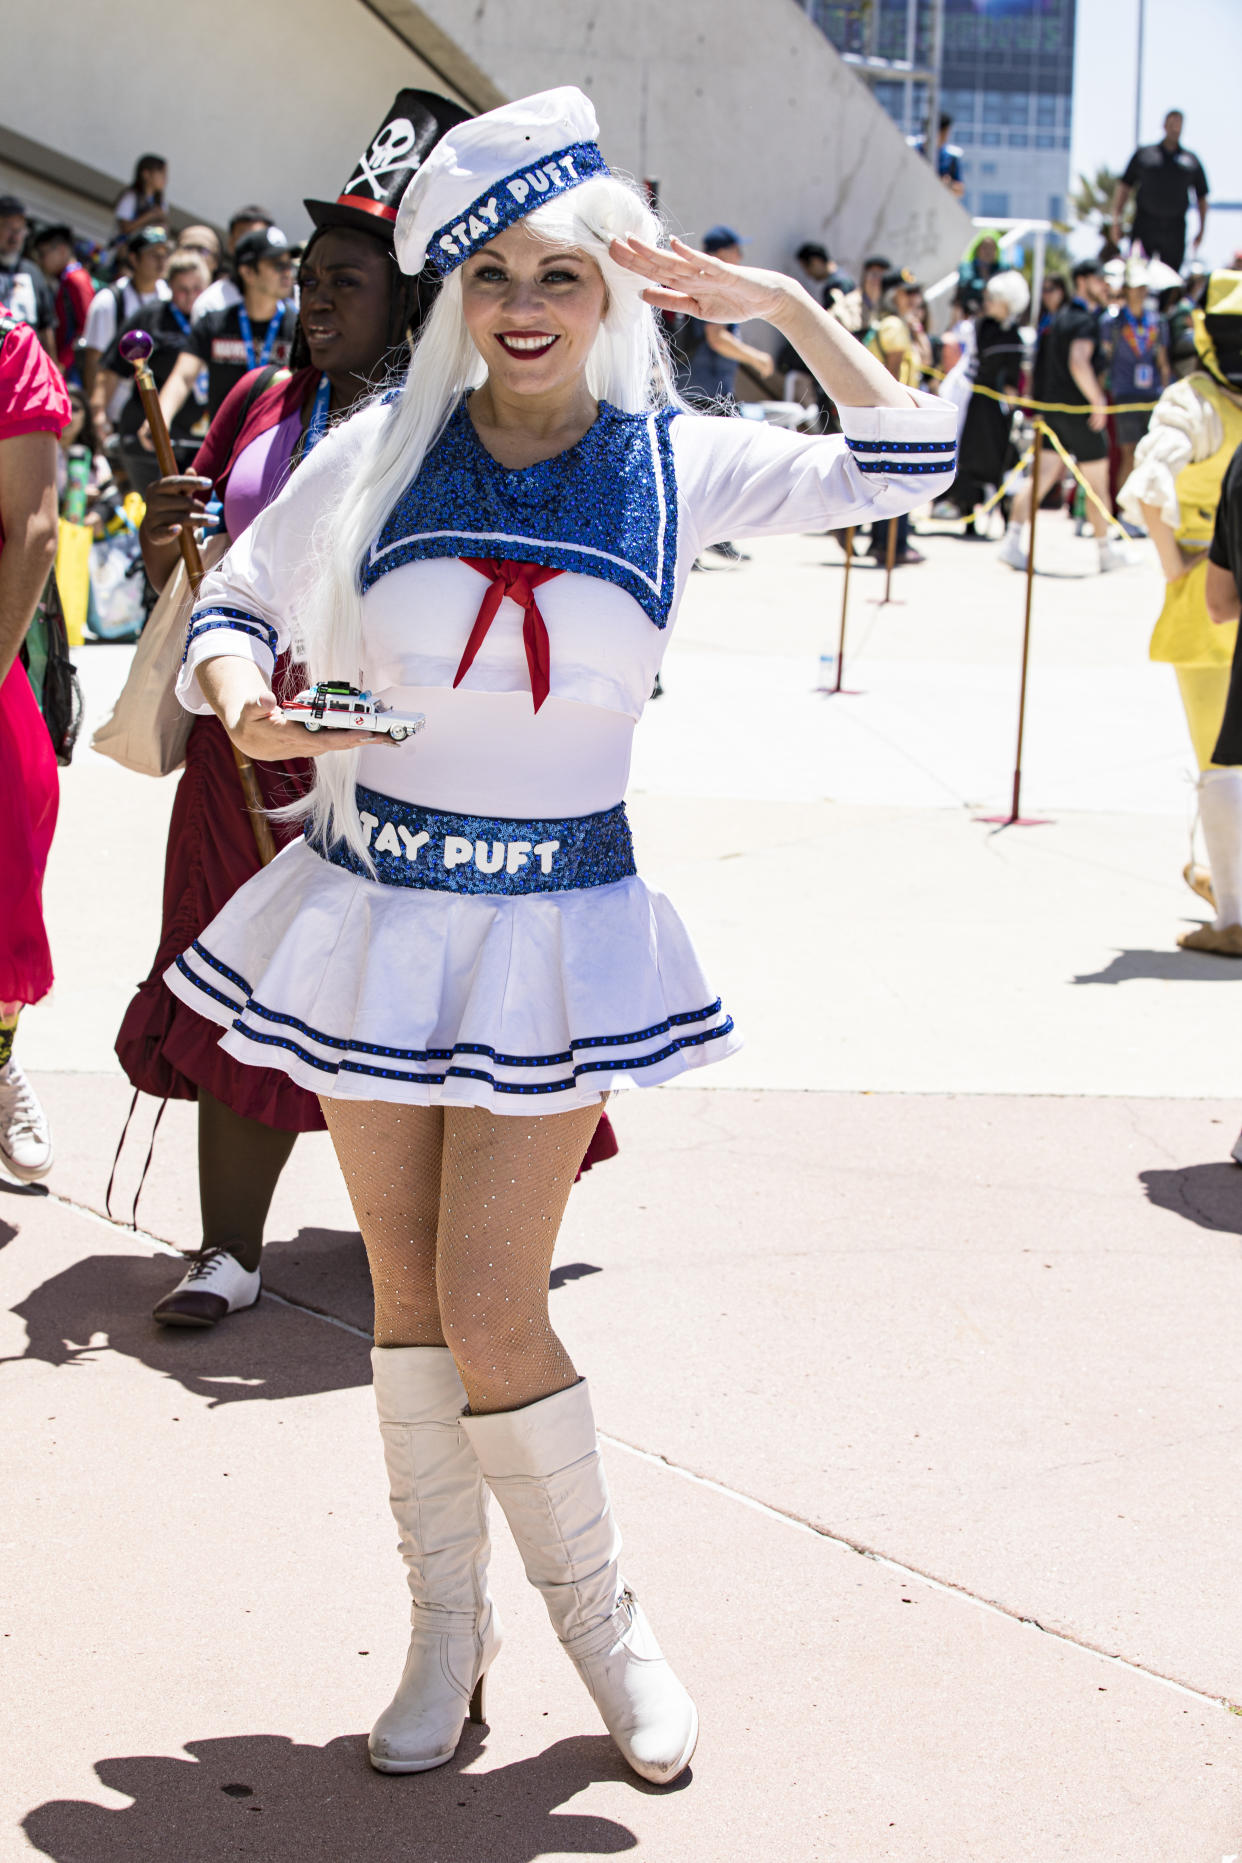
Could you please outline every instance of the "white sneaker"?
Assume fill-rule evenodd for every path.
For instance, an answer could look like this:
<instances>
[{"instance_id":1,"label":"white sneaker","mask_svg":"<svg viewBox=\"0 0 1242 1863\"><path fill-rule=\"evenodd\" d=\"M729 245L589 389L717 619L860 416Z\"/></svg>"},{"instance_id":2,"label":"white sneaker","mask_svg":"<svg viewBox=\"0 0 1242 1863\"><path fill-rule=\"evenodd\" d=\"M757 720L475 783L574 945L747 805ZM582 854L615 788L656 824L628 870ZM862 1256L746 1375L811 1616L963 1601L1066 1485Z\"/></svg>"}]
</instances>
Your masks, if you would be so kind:
<instances>
[{"instance_id":1,"label":"white sneaker","mask_svg":"<svg viewBox=\"0 0 1242 1863\"><path fill-rule=\"evenodd\" d=\"M1109 538L1099 544L1099 572L1103 574L1132 566L1132 559L1125 547Z\"/></svg>"},{"instance_id":2,"label":"white sneaker","mask_svg":"<svg viewBox=\"0 0 1242 1863\"><path fill-rule=\"evenodd\" d=\"M235 1256L220 1247L202 1250L178 1285L153 1308L153 1318L161 1324L191 1327L210 1327L228 1314L254 1307L262 1291L260 1270L248 1271Z\"/></svg>"},{"instance_id":3,"label":"white sneaker","mask_svg":"<svg viewBox=\"0 0 1242 1863\"><path fill-rule=\"evenodd\" d=\"M1028 567L1028 557L1023 547L1020 528L1007 527L998 554L1000 560L1018 571L1025 573Z\"/></svg>"},{"instance_id":4,"label":"white sneaker","mask_svg":"<svg viewBox=\"0 0 1242 1863\"><path fill-rule=\"evenodd\" d=\"M1230 1154L1233 1160L1242 1165L1242 1133L1240 1133L1238 1138L1232 1147Z\"/></svg>"},{"instance_id":5,"label":"white sneaker","mask_svg":"<svg viewBox=\"0 0 1242 1863\"><path fill-rule=\"evenodd\" d=\"M11 1058L0 1072L0 1159L11 1176L23 1182L34 1182L46 1176L52 1167L53 1151L47 1118L29 1082L15 1059Z\"/></svg>"}]
</instances>

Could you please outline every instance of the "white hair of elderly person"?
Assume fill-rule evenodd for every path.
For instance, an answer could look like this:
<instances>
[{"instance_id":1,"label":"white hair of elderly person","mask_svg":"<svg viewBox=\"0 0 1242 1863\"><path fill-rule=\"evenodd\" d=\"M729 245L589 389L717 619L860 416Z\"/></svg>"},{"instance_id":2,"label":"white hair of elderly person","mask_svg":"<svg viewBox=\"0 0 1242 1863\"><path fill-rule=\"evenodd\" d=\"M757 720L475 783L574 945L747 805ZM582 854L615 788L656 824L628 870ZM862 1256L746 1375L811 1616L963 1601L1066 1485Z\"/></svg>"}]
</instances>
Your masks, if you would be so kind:
<instances>
[{"instance_id":1,"label":"white hair of elderly person","mask_svg":"<svg viewBox=\"0 0 1242 1863\"><path fill-rule=\"evenodd\" d=\"M1014 269L1009 269L996 274L988 281L979 317L964 320L958 332L962 352L940 387L940 398L951 401L958 409L958 436L960 440L975 386L979 365L978 324L988 318L1007 330L1016 327L1030 304L1030 289L1023 275Z\"/></svg>"}]
</instances>

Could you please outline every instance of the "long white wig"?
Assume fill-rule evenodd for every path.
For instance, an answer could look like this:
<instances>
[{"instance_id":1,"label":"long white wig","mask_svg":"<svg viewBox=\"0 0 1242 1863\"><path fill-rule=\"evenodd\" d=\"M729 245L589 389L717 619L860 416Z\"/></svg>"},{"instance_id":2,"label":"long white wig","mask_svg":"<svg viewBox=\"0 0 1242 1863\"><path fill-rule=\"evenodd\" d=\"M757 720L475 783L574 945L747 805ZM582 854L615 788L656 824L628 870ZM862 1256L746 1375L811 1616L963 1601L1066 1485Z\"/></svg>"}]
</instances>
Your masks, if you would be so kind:
<instances>
[{"instance_id":1,"label":"long white wig","mask_svg":"<svg viewBox=\"0 0 1242 1863\"><path fill-rule=\"evenodd\" d=\"M400 495L411 482L465 392L485 381L486 368L468 332L463 313L461 271L456 269L444 282L416 343L400 393L383 412L382 424L336 506L317 528L315 594L299 621L301 655L309 680L352 678L364 661L359 578L365 555ZM590 394L632 414L678 401L658 313L643 301L644 281L610 259L609 240L632 234L653 245L659 237L659 222L633 185L615 176L599 176L531 212L524 225L559 249L579 250L599 266L606 288L605 314L587 362L586 381ZM315 783L307 801L281 813L309 813L317 840L343 840L370 867L354 795L358 751L346 750L315 758Z\"/></svg>"}]
</instances>

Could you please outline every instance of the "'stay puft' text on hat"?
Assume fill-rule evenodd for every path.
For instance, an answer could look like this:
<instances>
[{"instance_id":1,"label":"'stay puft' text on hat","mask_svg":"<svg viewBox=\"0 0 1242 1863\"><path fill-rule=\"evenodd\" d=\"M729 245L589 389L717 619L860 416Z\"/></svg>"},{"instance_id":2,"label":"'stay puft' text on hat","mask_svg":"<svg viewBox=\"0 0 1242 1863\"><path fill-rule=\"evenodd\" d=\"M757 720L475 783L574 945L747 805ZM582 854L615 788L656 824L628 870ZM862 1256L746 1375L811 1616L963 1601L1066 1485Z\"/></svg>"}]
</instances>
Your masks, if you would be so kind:
<instances>
[{"instance_id":1,"label":"'stay puft' text on hat","mask_svg":"<svg viewBox=\"0 0 1242 1863\"><path fill-rule=\"evenodd\" d=\"M346 227L367 232L390 245L401 199L412 178L444 133L469 119L466 110L437 94L407 88L399 91L389 111L355 165L335 202L304 200L305 208L317 228Z\"/></svg>"},{"instance_id":2,"label":"'stay puft' text on hat","mask_svg":"<svg viewBox=\"0 0 1242 1863\"><path fill-rule=\"evenodd\" d=\"M399 264L406 273L417 273L428 260L444 276L506 229L550 200L609 170L597 146L598 126L591 101L575 87L562 87L519 100L467 121L447 133L423 163L406 190L397 216L396 251Z\"/></svg>"}]
</instances>

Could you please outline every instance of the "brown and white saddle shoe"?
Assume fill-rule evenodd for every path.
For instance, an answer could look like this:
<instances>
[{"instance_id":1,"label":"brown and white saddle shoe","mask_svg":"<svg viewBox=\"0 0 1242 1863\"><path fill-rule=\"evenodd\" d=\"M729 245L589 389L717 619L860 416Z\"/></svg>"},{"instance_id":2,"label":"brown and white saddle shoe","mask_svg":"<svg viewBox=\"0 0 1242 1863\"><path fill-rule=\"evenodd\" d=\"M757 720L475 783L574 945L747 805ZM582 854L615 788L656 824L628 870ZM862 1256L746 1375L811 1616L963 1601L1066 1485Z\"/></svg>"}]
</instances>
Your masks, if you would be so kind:
<instances>
[{"instance_id":1,"label":"brown and white saddle shoe","mask_svg":"<svg viewBox=\"0 0 1242 1863\"><path fill-rule=\"evenodd\" d=\"M162 1325L203 1328L213 1326L227 1315L253 1307L259 1299L262 1284L260 1270L248 1271L234 1255L219 1246L201 1251L175 1287L157 1303L153 1310L153 1318Z\"/></svg>"}]
</instances>

